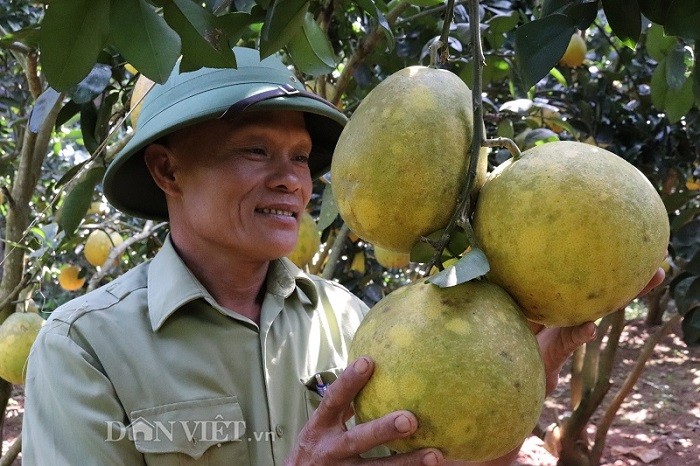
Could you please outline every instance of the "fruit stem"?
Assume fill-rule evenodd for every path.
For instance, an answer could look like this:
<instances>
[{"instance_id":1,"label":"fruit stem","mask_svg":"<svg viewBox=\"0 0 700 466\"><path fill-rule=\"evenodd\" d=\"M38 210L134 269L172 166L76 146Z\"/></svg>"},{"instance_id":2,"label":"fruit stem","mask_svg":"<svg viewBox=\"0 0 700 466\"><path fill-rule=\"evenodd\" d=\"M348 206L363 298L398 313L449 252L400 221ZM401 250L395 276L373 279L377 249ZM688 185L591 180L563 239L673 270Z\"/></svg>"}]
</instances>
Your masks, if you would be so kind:
<instances>
[{"instance_id":1,"label":"fruit stem","mask_svg":"<svg viewBox=\"0 0 700 466\"><path fill-rule=\"evenodd\" d=\"M430 64L429 65L430 68L437 68L441 65L447 63L449 58L449 32L451 23L452 23L455 0L448 0L445 10L445 16L442 30L440 38L434 41L429 47ZM442 48L442 53L438 54L438 53Z\"/></svg>"},{"instance_id":2,"label":"fruit stem","mask_svg":"<svg viewBox=\"0 0 700 466\"><path fill-rule=\"evenodd\" d=\"M451 234L457 224L465 230L472 248L479 248L469 220L469 214L472 200L470 194L476 178L477 164L484 139L483 105L481 93L482 87L482 71L484 63L480 31L479 16L479 0L470 0L468 4L468 11L474 61L474 80L472 89L473 105L473 132L472 143L465 156L470 158L467 175L464 185L459 197L457 206L440 239L434 246L436 252L425 268L426 274L430 271L433 266L441 262L442 252L449 242ZM441 41L447 42L446 30L449 33L449 26L452 19L454 0L449 0Z\"/></svg>"},{"instance_id":3,"label":"fruit stem","mask_svg":"<svg viewBox=\"0 0 700 466\"><path fill-rule=\"evenodd\" d=\"M479 0L470 0L468 7L472 44L473 64L474 68L472 89L473 109L473 131L467 176L460 198L460 203L456 213L458 219L460 219L467 234L471 236L470 241L474 241L471 227L468 219L472 200L470 195L472 191L475 180L480 151L485 139L484 130L482 91L484 58L483 54L479 20ZM471 243L474 248L478 245Z\"/></svg>"},{"instance_id":4,"label":"fruit stem","mask_svg":"<svg viewBox=\"0 0 700 466\"><path fill-rule=\"evenodd\" d=\"M482 145L485 147L493 147L504 148L508 150L512 156L515 161L521 157L521 152L516 143L512 140L508 138L502 137L491 139L485 139Z\"/></svg>"}]
</instances>

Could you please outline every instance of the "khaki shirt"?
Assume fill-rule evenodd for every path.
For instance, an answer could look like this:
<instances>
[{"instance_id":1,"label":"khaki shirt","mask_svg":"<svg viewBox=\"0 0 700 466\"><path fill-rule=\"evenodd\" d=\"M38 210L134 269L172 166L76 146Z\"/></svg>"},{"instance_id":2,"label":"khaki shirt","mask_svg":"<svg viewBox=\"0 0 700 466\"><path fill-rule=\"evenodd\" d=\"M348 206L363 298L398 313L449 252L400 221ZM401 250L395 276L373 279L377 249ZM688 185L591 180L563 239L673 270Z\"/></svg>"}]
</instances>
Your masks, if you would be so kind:
<instances>
[{"instance_id":1,"label":"khaki shirt","mask_svg":"<svg viewBox=\"0 0 700 466\"><path fill-rule=\"evenodd\" d=\"M33 346L28 365L23 435L23 462L24 466L97 465L282 465L299 432L321 399L314 389L318 373L326 383L332 381L346 367L349 343L367 308L359 299L337 284L304 274L285 258L271 262L259 326L247 318L218 305L180 259L169 240L152 261L140 265L105 286L65 304L53 312Z\"/></svg>"}]
</instances>

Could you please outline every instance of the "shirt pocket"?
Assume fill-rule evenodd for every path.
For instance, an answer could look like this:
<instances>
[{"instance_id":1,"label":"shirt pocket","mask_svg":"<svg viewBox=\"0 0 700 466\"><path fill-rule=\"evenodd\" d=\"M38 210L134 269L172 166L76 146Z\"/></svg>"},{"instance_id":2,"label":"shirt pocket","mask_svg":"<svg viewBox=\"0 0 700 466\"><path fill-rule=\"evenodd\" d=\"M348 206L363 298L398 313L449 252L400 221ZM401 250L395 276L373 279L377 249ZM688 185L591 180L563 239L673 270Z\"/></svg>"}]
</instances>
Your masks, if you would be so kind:
<instances>
[{"instance_id":1,"label":"shirt pocket","mask_svg":"<svg viewBox=\"0 0 700 466\"><path fill-rule=\"evenodd\" d=\"M343 371L345 367L338 367L316 372L312 375L304 377L301 379L305 404L306 408L307 419L310 418L313 413L318 407L322 399L322 396L319 392L317 374L320 378L324 385L328 386L336 380Z\"/></svg>"},{"instance_id":2,"label":"shirt pocket","mask_svg":"<svg viewBox=\"0 0 700 466\"><path fill-rule=\"evenodd\" d=\"M132 411L128 434L135 444L136 449L143 454L146 464L155 466L168 465L250 465L250 459L245 434L246 426L237 397L233 396L212 398L180 402Z\"/></svg>"}]
</instances>

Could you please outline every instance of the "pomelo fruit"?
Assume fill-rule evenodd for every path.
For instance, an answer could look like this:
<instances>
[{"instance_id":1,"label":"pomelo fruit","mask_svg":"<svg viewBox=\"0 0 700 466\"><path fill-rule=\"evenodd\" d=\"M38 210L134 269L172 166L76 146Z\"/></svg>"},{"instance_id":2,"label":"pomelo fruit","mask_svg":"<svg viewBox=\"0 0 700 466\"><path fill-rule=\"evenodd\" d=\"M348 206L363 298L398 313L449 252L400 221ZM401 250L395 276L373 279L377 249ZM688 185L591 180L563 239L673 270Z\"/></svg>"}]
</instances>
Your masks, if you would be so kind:
<instances>
[{"instance_id":1,"label":"pomelo fruit","mask_svg":"<svg viewBox=\"0 0 700 466\"><path fill-rule=\"evenodd\" d=\"M587 50L587 48L584 38L578 33L573 33L566 50L560 60L560 64L571 68L575 68L583 64Z\"/></svg>"},{"instance_id":2,"label":"pomelo fruit","mask_svg":"<svg viewBox=\"0 0 700 466\"><path fill-rule=\"evenodd\" d=\"M666 209L655 188L637 168L611 152L585 143L564 141L547 143L525 151L519 159L505 161L491 173L480 193L474 217L474 232L490 264L489 279L503 287L521 306L529 319L550 326L569 326L595 320L627 304L645 287L665 257L669 239L669 224Z\"/></svg>"},{"instance_id":3,"label":"pomelo fruit","mask_svg":"<svg viewBox=\"0 0 700 466\"><path fill-rule=\"evenodd\" d=\"M370 310L358 329L350 348L350 360L363 355L371 357L376 365L369 381L353 401L358 422L365 422L402 409L412 411L418 419L418 431L410 437L391 442L386 446L400 453L426 447L438 447L447 458L471 461L483 461L502 456L519 445L533 429L541 412L545 395L545 373L537 342L518 306L504 290L485 281L473 281L447 288L420 281L395 290L385 297Z\"/></svg>"},{"instance_id":4,"label":"pomelo fruit","mask_svg":"<svg viewBox=\"0 0 700 466\"><path fill-rule=\"evenodd\" d=\"M13 384L24 384L25 368L30 349L41 327L45 322L43 318L36 313L30 312L13 312L0 326L0 377Z\"/></svg>"},{"instance_id":5,"label":"pomelo fruit","mask_svg":"<svg viewBox=\"0 0 700 466\"><path fill-rule=\"evenodd\" d=\"M386 268L390 269L406 267L410 262L410 254L388 250L379 246L374 246L374 252L375 258L380 265Z\"/></svg>"},{"instance_id":6,"label":"pomelo fruit","mask_svg":"<svg viewBox=\"0 0 700 466\"><path fill-rule=\"evenodd\" d=\"M86 276L80 276L81 268L74 265L66 264L61 269L58 278L59 285L66 291L75 291L83 287L86 280Z\"/></svg>"},{"instance_id":7,"label":"pomelo fruit","mask_svg":"<svg viewBox=\"0 0 700 466\"><path fill-rule=\"evenodd\" d=\"M317 230L316 223L312 215L305 211L301 218L299 228L297 242L293 251L287 257L296 265L301 268L310 263L320 246L320 234Z\"/></svg>"},{"instance_id":8,"label":"pomelo fruit","mask_svg":"<svg viewBox=\"0 0 700 466\"><path fill-rule=\"evenodd\" d=\"M155 83L144 75L140 75L135 82L130 100L130 109L131 107L130 120L133 127L135 130L138 124L138 120L146 94L151 90Z\"/></svg>"},{"instance_id":9,"label":"pomelo fruit","mask_svg":"<svg viewBox=\"0 0 700 466\"><path fill-rule=\"evenodd\" d=\"M123 243L123 239L119 233L115 231L110 232L109 235L105 230L98 229L91 232L86 241L84 248L84 255L87 261L93 266L100 267L104 265L113 247L119 246Z\"/></svg>"},{"instance_id":10,"label":"pomelo fruit","mask_svg":"<svg viewBox=\"0 0 700 466\"><path fill-rule=\"evenodd\" d=\"M336 146L331 167L331 181L334 198L340 214L351 230L366 241L389 250L407 253L420 238L446 226L455 208L466 177L473 126L471 91L459 77L450 71L412 65L393 74L383 81L364 98L345 127ZM474 189L478 190L485 178L487 166L487 148L480 152Z\"/></svg>"}]
</instances>

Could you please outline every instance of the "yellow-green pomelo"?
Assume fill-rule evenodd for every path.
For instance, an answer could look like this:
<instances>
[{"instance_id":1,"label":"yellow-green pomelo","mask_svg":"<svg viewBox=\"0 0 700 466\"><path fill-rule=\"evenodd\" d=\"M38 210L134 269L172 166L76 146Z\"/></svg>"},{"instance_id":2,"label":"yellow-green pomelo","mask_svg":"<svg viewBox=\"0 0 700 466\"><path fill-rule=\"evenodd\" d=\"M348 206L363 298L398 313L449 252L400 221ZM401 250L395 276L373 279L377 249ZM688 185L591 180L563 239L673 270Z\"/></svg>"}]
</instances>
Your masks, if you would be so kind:
<instances>
[{"instance_id":1,"label":"yellow-green pomelo","mask_svg":"<svg viewBox=\"0 0 700 466\"><path fill-rule=\"evenodd\" d=\"M635 297L649 281L665 257L669 239L669 224L666 209L656 190L643 174L631 164L611 152L588 144L567 141L547 143L525 151L519 159L506 161L494 170L481 190L475 213L474 226L476 236L490 263L489 279L505 288L521 306L529 319L550 326L569 326L595 320L625 305Z\"/></svg>"},{"instance_id":2,"label":"yellow-green pomelo","mask_svg":"<svg viewBox=\"0 0 700 466\"><path fill-rule=\"evenodd\" d=\"M320 246L320 234L317 230L316 223L312 215L305 211L301 218L299 228L297 242L293 251L287 257L296 265L301 268L310 263Z\"/></svg>"},{"instance_id":3,"label":"yellow-green pomelo","mask_svg":"<svg viewBox=\"0 0 700 466\"><path fill-rule=\"evenodd\" d=\"M25 368L30 349L41 327L45 322L43 318L37 314L32 312L15 312L8 317L0 326L0 378L4 379L13 384L24 384Z\"/></svg>"},{"instance_id":4,"label":"yellow-green pomelo","mask_svg":"<svg viewBox=\"0 0 700 466\"><path fill-rule=\"evenodd\" d=\"M401 453L425 447L438 447L448 458L472 461L483 461L501 456L519 445L535 426L541 411L545 395L545 379L544 368L536 340L518 306L503 289L485 281L465 283L444 289L421 280L392 292L371 309L358 329L350 348L351 360L363 355L371 357L375 363L375 369L369 381L353 401L358 422L373 420L396 410L409 410L417 416L419 428L413 436L388 443L388 447Z\"/></svg>"},{"instance_id":5,"label":"yellow-green pomelo","mask_svg":"<svg viewBox=\"0 0 700 466\"><path fill-rule=\"evenodd\" d=\"M333 194L339 213L351 229L366 241L390 250L408 253L420 237L445 227L454 210L466 177L473 125L471 90L459 77L449 71L421 66L412 66L396 72L383 81L364 98L345 127L335 148L331 171ZM475 191L482 185L486 175L487 152L485 148L479 156Z\"/></svg>"},{"instance_id":6,"label":"yellow-green pomelo","mask_svg":"<svg viewBox=\"0 0 700 466\"><path fill-rule=\"evenodd\" d=\"M374 252L377 262L384 267L389 269L396 268L401 268L407 266L410 262L410 254L388 250L379 246L374 246Z\"/></svg>"}]
</instances>

